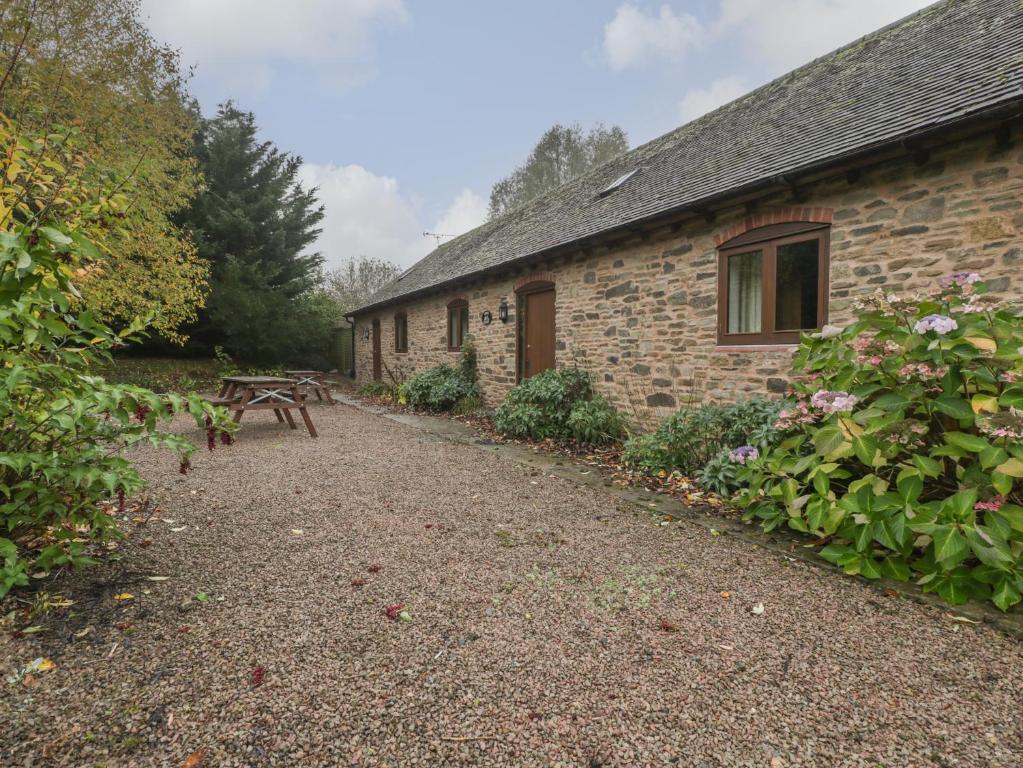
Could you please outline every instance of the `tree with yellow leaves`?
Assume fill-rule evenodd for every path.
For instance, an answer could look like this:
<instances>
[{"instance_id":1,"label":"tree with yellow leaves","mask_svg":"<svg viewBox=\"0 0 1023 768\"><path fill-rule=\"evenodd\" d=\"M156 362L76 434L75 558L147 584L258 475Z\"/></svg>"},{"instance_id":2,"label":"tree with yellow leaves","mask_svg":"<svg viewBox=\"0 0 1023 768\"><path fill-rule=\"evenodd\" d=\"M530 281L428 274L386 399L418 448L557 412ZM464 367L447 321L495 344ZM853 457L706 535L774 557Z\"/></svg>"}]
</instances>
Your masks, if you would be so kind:
<instances>
[{"instance_id":1,"label":"tree with yellow leaves","mask_svg":"<svg viewBox=\"0 0 1023 768\"><path fill-rule=\"evenodd\" d=\"M206 298L209 269L188 237L171 221L175 213L186 206L201 187L201 176L191 152L198 116L187 94L177 52L154 40L141 21L137 0L13 0L0 6L0 111L17 120L26 132L62 123L76 128L80 147L101 167L118 176L134 178L133 195L107 237L109 253L80 286L91 312L120 327L139 314L153 317L153 330L173 341L185 341L178 329L194 321Z\"/></svg>"}]
</instances>

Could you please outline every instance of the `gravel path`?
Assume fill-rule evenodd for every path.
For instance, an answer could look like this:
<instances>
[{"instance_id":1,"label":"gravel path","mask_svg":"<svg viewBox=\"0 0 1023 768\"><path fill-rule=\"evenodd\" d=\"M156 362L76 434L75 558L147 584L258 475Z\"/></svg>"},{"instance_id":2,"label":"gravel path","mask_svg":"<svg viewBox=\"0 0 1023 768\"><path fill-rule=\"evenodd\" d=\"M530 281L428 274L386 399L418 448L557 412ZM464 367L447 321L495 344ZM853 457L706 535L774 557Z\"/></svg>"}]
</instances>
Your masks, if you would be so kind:
<instances>
[{"instance_id":1,"label":"gravel path","mask_svg":"<svg viewBox=\"0 0 1023 768\"><path fill-rule=\"evenodd\" d=\"M6 684L0 700L0 764L7 766L182 766L268 766L808 766L1023 766L1023 656L1020 643L984 627L955 622L938 610L883 595L852 580L789 562L749 545L684 523L665 526L597 491L579 488L475 447L454 444L345 406L315 408L319 440L281 428L265 413L245 420L237 445L198 455L184 478L168 456L142 453L137 460L164 500L161 520L137 528L125 558L116 569L94 569L68 586L79 602L76 624L21 640L0 639L0 663L9 668L46 655L59 665L29 686ZM384 608L401 603L412 620L389 620ZM88 626L95 628L79 640L67 638Z\"/></svg>"}]
</instances>

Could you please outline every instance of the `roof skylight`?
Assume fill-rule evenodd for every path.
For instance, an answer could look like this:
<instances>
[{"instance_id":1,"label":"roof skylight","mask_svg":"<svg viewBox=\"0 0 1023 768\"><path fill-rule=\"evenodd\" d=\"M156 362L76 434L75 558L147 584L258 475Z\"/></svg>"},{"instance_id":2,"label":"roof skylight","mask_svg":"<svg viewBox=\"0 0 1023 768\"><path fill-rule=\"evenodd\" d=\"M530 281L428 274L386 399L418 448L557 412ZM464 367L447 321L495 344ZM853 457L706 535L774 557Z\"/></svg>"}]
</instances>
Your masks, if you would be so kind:
<instances>
[{"instance_id":1,"label":"roof skylight","mask_svg":"<svg viewBox=\"0 0 1023 768\"><path fill-rule=\"evenodd\" d=\"M634 168L619 177L598 193L598 197L603 197L610 194L619 188L629 179L639 172L640 168Z\"/></svg>"}]
</instances>

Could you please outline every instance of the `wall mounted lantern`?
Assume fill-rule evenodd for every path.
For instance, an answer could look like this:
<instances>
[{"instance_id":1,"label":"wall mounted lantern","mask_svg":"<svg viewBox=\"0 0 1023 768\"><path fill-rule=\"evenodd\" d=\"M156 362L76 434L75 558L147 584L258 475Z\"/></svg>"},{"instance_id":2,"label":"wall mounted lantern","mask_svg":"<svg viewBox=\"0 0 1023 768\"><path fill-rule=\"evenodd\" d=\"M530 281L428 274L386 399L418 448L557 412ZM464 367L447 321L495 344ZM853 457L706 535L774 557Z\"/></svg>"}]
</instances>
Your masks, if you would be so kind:
<instances>
[{"instance_id":1,"label":"wall mounted lantern","mask_svg":"<svg viewBox=\"0 0 1023 768\"><path fill-rule=\"evenodd\" d=\"M499 318L502 323L507 323L509 319L509 307L508 302L504 299L502 299L499 308Z\"/></svg>"},{"instance_id":2,"label":"wall mounted lantern","mask_svg":"<svg viewBox=\"0 0 1023 768\"><path fill-rule=\"evenodd\" d=\"M362 335L364 340L368 340L370 337L370 330L368 326L364 326L363 329L363 333Z\"/></svg>"}]
</instances>

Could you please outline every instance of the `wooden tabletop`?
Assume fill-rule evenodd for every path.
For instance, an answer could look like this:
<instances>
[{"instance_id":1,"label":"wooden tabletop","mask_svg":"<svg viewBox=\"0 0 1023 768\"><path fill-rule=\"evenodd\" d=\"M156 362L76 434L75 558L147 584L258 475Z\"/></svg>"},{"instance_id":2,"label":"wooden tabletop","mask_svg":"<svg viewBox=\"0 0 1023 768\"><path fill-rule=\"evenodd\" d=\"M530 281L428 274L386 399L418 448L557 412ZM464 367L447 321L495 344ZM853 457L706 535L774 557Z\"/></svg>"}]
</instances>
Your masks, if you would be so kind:
<instances>
[{"instance_id":1,"label":"wooden tabletop","mask_svg":"<svg viewBox=\"0 0 1023 768\"><path fill-rule=\"evenodd\" d=\"M323 372L316 370L286 370L285 373L292 376L309 375L322 375Z\"/></svg>"},{"instance_id":2,"label":"wooden tabletop","mask_svg":"<svg viewBox=\"0 0 1023 768\"><path fill-rule=\"evenodd\" d=\"M246 385L292 384L296 383L294 379L281 377L267 376L223 376L222 381Z\"/></svg>"}]
</instances>

